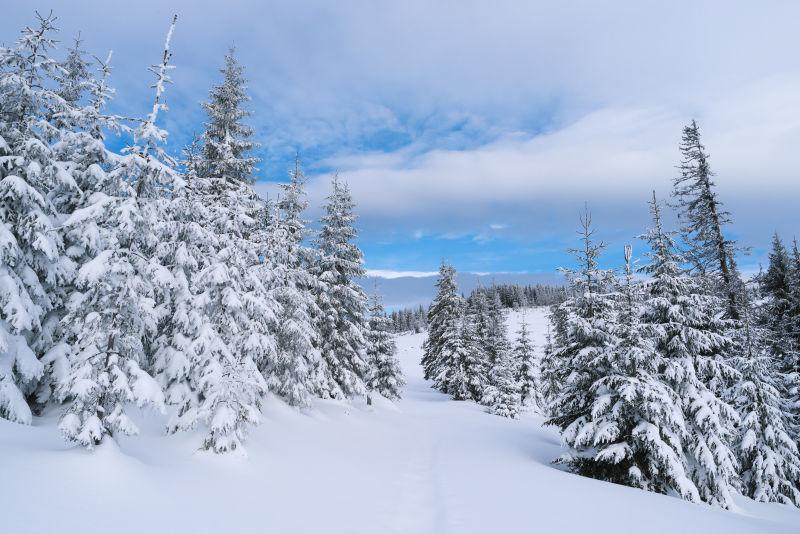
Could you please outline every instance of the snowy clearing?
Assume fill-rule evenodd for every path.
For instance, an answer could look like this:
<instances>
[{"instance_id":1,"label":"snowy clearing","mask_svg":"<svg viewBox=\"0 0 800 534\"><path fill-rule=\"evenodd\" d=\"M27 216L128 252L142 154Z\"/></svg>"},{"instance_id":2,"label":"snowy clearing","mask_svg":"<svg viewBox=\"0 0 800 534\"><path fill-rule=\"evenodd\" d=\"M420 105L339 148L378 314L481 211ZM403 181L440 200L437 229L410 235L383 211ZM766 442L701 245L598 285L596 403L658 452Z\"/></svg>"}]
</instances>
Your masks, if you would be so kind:
<instances>
[{"instance_id":1,"label":"snowy clearing","mask_svg":"<svg viewBox=\"0 0 800 534\"><path fill-rule=\"evenodd\" d=\"M800 510L738 498L739 511L731 512L572 475L549 464L562 451L555 430L542 428L540 416L528 415L517 421L489 415L475 403L455 402L431 389L422 378L419 363L424 334L398 336L398 354L408 382L401 402L379 401L373 407L318 400L313 411L302 413L273 398L268 402L261 425L247 441L248 458L194 452L202 440L200 432L163 436L163 417L139 413L142 435L103 445L94 454L62 441L52 412L29 427L0 420L0 531L11 534L44 533L184 533L418 533L561 532L736 533L800 531ZM544 308L526 312L538 348L542 345L546 324ZM516 332L522 313L511 313L509 333Z\"/></svg>"}]
</instances>

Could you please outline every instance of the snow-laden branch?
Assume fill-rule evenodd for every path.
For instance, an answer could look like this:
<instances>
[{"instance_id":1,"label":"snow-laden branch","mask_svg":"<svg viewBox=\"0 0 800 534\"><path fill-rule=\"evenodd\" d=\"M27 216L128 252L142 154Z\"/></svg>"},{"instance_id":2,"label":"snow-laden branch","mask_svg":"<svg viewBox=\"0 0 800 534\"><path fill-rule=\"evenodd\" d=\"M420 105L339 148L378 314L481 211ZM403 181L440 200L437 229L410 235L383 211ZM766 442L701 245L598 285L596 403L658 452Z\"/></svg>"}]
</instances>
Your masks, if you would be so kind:
<instances>
[{"instance_id":1,"label":"snow-laden branch","mask_svg":"<svg viewBox=\"0 0 800 534\"><path fill-rule=\"evenodd\" d=\"M151 87L156 89L152 109L145 120L136 131L136 139L143 141L143 145L139 150L140 156L148 160L150 151L156 149L157 145L165 141L167 133L156 126L159 111L168 109L162 101L162 97L167 83L172 83L168 73L175 66L169 65L171 54L170 46L172 37L177 20L177 15L174 15L167 34L161 64L153 65L148 69L156 75L156 82Z\"/></svg>"}]
</instances>

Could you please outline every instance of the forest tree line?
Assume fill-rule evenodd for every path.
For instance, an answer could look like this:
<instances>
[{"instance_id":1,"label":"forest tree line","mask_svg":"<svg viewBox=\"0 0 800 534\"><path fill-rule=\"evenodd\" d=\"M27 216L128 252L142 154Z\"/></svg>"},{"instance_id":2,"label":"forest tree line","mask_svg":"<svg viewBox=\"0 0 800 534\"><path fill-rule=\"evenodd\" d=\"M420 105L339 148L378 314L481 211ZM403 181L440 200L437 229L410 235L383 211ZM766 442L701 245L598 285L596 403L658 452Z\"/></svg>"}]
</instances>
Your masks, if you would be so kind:
<instances>
[{"instance_id":1,"label":"forest tree line","mask_svg":"<svg viewBox=\"0 0 800 534\"><path fill-rule=\"evenodd\" d=\"M501 308L512 309L537 306L549 306L562 302L567 298L568 290L565 286L560 286L540 284L529 285L515 284L494 284L487 287L480 287L473 290L466 300L473 301L478 298L478 294L482 293L484 300L493 301L497 295ZM427 329L427 310L422 304L414 308L405 308L394 310L388 314L394 333L404 333L409 332L420 333Z\"/></svg>"}]
</instances>

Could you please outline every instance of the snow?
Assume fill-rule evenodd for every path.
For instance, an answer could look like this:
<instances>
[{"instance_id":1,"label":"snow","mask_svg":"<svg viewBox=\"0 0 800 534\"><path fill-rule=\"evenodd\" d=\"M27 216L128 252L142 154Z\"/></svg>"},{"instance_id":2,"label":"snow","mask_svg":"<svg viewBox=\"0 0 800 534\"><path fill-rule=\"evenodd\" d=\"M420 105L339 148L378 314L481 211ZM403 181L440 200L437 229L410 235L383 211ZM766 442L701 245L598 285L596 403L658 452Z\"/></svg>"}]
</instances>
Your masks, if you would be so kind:
<instances>
[{"instance_id":1,"label":"snow","mask_svg":"<svg viewBox=\"0 0 800 534\"><path fill-rule=\"evenodd\" d=\"M141 435L106 442L91 453L63 441L56 426L57 412L49 412L27 427L0 419L0 514L3 532L22 534L47 532L136 534L157 533L396 533L585 532L594 534L631 532L666 533L800 532L800 511L788 506L758 503L738 496L734 512L572 475L549 463L563 453L556 430L541 427L542 417L528 413L516 420L491 415L475 403L454 401L428 387L419 364L424 334L398 336L398 354L408 382L399 403L374 398L372 407L362 402L316 401L311 409L301 412L272 397L266 403L261 425L252 431L246 444L248 456L198 453L204 430L164 436L165 418L150 411L129 411ZM525 313L537 351L543 346L546 327L545 309L533 309ZM522 313L510 313L509 333L517 332Z\"/></svg>"}]
</instances>

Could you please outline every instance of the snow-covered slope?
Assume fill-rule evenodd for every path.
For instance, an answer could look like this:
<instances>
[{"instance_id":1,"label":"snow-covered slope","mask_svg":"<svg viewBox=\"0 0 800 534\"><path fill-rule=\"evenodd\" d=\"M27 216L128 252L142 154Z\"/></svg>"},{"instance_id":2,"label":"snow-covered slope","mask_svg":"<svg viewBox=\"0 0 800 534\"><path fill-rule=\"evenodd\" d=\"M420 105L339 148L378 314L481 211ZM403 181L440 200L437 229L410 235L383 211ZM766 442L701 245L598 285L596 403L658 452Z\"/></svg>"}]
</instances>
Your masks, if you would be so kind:
<instances>
[{"instance_id":1,"label":"snow-covered slope","mask_svg":"<svg viewBox=\"0 0 800 534\"><path fill-rule=\"evenodd\" d=\"M372 407L320 401L310 413L299 413L274 399L267 405L262 424L248 439L248 458L193 453L201 439L196 435L162 436L163 419L142 413L142 435L90 453L64 444L55 427L54 414L27 427L0 420L0 532L11 534L44 533L195 533L403 533L466 533L587 532L709 533L800 532L800 513L796 509L739 499L740 511L729 512L572 475L549 464L561 452L556 431L541 428L541 418L530 414L515 422L490 415L476 404L452 401L431 389L421 376L419 362L424 334L398 337L399 354L408 382L403 400L396 404L383 401ZM541 347L546 324L544 309L535 309L525 314ZM511 333L515 332L522 314L511 313Z\"/></svg>"}]
</instances>

